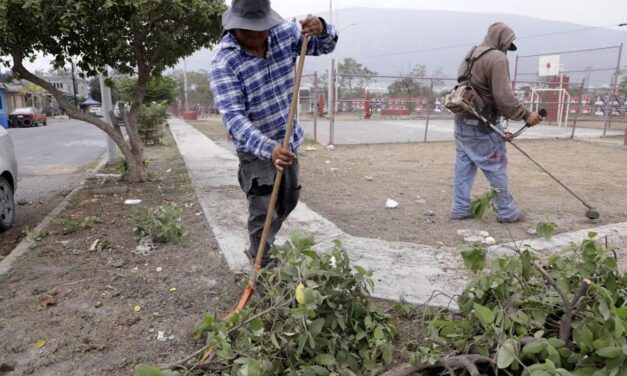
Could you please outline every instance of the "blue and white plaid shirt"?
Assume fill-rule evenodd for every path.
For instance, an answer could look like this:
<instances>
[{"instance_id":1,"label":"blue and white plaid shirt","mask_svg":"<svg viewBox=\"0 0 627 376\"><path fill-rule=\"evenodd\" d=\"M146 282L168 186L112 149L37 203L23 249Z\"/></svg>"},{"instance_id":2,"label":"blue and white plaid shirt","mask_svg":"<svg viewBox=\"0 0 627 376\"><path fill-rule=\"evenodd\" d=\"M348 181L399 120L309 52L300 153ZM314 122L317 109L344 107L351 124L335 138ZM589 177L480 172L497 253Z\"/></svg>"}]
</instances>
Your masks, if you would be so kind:
<instances>
[{"instance_id":1,"label":"blue and white plaid shirt","mask_svg":"<svg viewBox=\"0 0 627 376\"><path fill-rule=\"evenodd\" d=\"M237 41L232 33L227 33L222 39L212 60L209 78L216 105L221 115L226 128L235 144L237 152L244 152L265 159L270 159L273 148L284 139L294 83L296 60L300 50L303 38L299 26L295 23L286 22L272 28L269 33L265 59L247 54ZM326 33L309 38L307 54L315 56L332 52L337 42L337 35L333 25L327 24ZM295 119L294 129L290 143L291 149L296 152L304 139L304 132Z\"/></svg>"}]
</instances>

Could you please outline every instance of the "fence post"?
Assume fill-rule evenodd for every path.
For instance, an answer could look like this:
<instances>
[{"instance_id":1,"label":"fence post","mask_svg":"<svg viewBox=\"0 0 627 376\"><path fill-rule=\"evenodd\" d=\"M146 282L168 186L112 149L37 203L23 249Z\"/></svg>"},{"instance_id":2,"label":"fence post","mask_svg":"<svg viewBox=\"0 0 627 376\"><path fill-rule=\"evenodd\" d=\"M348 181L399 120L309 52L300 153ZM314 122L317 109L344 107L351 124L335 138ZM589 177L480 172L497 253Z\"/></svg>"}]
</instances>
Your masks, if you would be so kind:
<instances>
[{"instance_id":1,"label":"fence post","mask_svg":"<svg viewBox=\"0 0 627 376\"><path fill-rule=\"evenodd\" d=\"M608 112L606 115L603 133L603 137L605 137L609 126L611 122L612 115L611 106L613 98L615 98L618 84L618 79L620 71L620 65L622 54L623 47L623 43L621 43L619 49L616 68L613 79L609 102L608 106L606 107Z\"/></svg>"},{"instance_id":2,"label":"fence post","mask_svg":"<svg viewBox=\"0 0 627 376\"><path fill-rule=\"evenodd\" d=\"M331 61L331 71L329 75L329 83L331 90L330 89L331 96L329 99L328 107L329 119L329 140L328 144L333 146L334 140L334 122L336 98L335 97L335 88L336 84L335 82L336 78L335 71L335 61L333 58Z\"/></svg>"},{"instance_id":3,"label":"fence post","mask_svg":"<svg viewBox=\"0 0 627 376\"><path fill-rule=\"evenodd\" d=\"M314 78L313 99L313 131L314 141L317 142L317 127L318 105L318 80L317 71L315 71L314 74Z\"/></svg>"},{"instance_id":4,"label":"fence post","mask_svg":"<svg viewBox=\"0 0 627 376\"><path fill-rule=\"evenodd\" d=\"M423 142L427 142L427 137L430 118L431 110L432 112L431 103L433 95L433 85L434 87L433 79L430 79L430 86L428 98L428 109L425 128L424 138Z\"/></svg>"},{"instance_id":5,"label":"fence post","mask_svg":"<svg viewBox=\"0 0 627 376\"><path fill-rule=\"evenodd\" d=\"M579 102L577 106L577 111L575 112L575 116L573 125L570 138L573 139L575 134L575 131L579 114L581 110L582 97L585 83L585 78L583 78L581 83L579 91L578 98Z\"/></svg>"}]
</instances>

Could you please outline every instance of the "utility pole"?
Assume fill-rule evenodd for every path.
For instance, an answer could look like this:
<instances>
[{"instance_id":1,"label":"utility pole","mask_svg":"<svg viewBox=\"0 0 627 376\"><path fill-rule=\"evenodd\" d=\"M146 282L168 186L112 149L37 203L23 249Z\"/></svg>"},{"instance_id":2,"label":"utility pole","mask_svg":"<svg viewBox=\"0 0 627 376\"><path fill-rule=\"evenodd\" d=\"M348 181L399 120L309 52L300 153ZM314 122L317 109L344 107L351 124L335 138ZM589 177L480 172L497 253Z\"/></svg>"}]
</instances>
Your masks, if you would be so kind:
<instances>
[{"instance_id":1,"label":"utility pole","mask_svg":"<svg viewBox=\"0 0 627 376\"><path fill-rule=\"evenodd\" d=\"M115 119L111 118L111 114L113 113L113 109L111 93L111 89L106 85L104 77L101 72L99 79L100 83L101 97L101 102L105 120L113 129ZM107 136L108 156L108 163L109 165L117 163L118 159L118 153L117 146L110 136Z\"/></svg>"},{"instance_id":2,"label":"utility pole","mask_svg":"<svg viewBox=\"0 0 627 376\"><path fill-rule=\"evenodd\" d=\"M73 91L73 96L76 108L77 107L78 108L77 92L77 88L75 76L75 65L73 59L71 59L71 71Z\"/></svg>"},{"instance_id":3,"label":"utility pole","mask_svg":"<svg viewBox=\"0 0 627 376\"><path fill-rule=\"evenodd\" d=\"M189 110L188 101L188 88L187 73L186 64L186 60L184 57L183 62L183 70L184 90L184 111L188 111Z\"/></svg>"},{"instance_id":4,"label":"utility pole","mask_svg":"<svg viewBox=\"0 0 627 376\"><path fill-rule=\"evenodd\" d=\"M335 111L334 106L335 106L334 89L335 83L334 85L335 75L333 74L334 68L334 64L333 53L328 54L329 58L328 81L328 87L327 110L329 118L329 126L330 134L332 135L333 120ZM332 0L329 0L329 23L333 25L333 13ZM329 140L329 144L333 144L333 137L331 136Z\"/></svg>"}]
</instances>

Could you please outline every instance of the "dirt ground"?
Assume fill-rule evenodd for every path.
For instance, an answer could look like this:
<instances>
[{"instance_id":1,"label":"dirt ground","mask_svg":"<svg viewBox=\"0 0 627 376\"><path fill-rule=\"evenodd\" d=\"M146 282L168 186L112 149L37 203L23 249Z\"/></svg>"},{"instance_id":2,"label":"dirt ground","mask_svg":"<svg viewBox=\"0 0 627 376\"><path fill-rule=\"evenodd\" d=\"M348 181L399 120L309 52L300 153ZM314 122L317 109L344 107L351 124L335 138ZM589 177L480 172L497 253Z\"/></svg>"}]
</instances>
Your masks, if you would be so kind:
<instances>
[{"instance_id":1,"label":"dirt ground","mask_svg":"<svg viewBox=\"0 0 627 376\"><path fill-rule=\"evenodd\" d=\"M473 220L455 221L449 219L455 156L455 146L451 141L442 143L340 146L331 152L323 148L301 154L302 200L352 235L429 244L457 245L461 240L455 232L463 228L486 230L499 242L508 242L512 239L504 225L496 222L495 213L488 213L482 221ZM537 222L549 219L559 225L558 233L627 220L627 174L623 173L627 162L627 149L610 145L553 139L518 141L520 146L573 190L601 212L601 220L591 221L584 217L585 207L516 150L508 147L510 183L512 193L518 206L527 213L527 221L510 225L513 237L518 240L529 238L528 230L535 227ZM486 179L480 173L475 182L474 195L479 195L489 190ZM387 197L397 201L400 205L394 209L384 209Z\"/></svg>"},{"instance_id":2,"label":"dirt ground","mask_svg":"<svg viewBox=\"0 0 627 376\"><path fill-rule=\"evenodd\" d=\"M63 198L61 194L52 197L45 201L37 202L27 202L17 205L16 216L13 226L6 232L0 234L0 258L9 254L19 243L26 235L27 231L34 228Z\"/></svg>"},{"instance_id":3,"label":"dirt ground","mask_svg":"<svg viewBox=\"0 0 627 376\"><path fill-rule=\"evenodd\" d=\"M511 235L504 225L497 223L494 213L488 213L483 220L454 221L448 218L452 197L455 150L454 142L445 142L338 146L331 151L310 142L317 150L307 151L302 148L300 155L302 190L301 198L308 206L333 222L351 235L425 244L455 246L464 241L457 234L457 229L472 229L488 231L499 243L532 238L528 231L535 228L537 222L549 220L558 224L557 233L627 221L627 149L616 143L547 139L543 140L520 140L516 143L586 201L600 211L601 219L592 221L584 217L585 207L514 148L508 147L510 187L517 206L528 214L525 222L508 225ZM226 135L220 120L216 118L192 123L196 128L221 144L226 142ZM472 195L478 196L488 191L489 187L483 175L478 173ZM398 202L399 206L394 209L386 209L385 204L388 197Z\"/></svg>"},{"instance_id":4,"label":"dirt ground","mask_svg":"<svg viewBox=\"0 0 627 376\"><path fill-rule=\"evenodd\" d=\"M146 148L151 182L130 185L100 178L90 179L85 189L74 197L70 206L48 229L50 233L34 250L20 258L9 273L0 278L0 374L15 375L131 375L133 365L142 362L161 364L177 360L203 345L191 337L194 323L206 312L223 314L240 297L242 284L239 277L230 273L218 249L217 244L204 218L173 140L167 131L165 146ZM179 245L160 245L147 256L135 254L137 243L133 235L129 215L134 208L143 210L168 201L177 202L184 210L181 220L187 227L188 233ZM65 235L73 219L80 220L90 216L94 223L91 227L79 228ZM129 198L144 200L138 206L124 205L123 201ZM105 246L90 252L90 247L97 238ZM116 173L113 168L104 173ZM160 333L165 341L157 340Z\"/></svg>"}]
</instances>

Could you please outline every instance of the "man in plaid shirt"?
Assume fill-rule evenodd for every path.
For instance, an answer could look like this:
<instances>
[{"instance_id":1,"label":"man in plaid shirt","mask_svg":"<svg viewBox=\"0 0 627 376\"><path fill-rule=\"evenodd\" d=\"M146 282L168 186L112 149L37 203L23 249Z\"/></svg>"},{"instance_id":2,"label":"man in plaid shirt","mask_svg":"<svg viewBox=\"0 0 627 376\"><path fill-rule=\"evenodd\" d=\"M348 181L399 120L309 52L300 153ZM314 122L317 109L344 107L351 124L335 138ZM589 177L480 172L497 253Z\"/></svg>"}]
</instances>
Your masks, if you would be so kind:
<instances>
[{"instance_id":1,"label":"man in plaid shirt","mask_svg":"<svg viewBox=\"0 0 627 376\"><path fill-rule=\"evenodd\" d=\"M300 27L295 23L287 22L271 9L269 0L233 0L232 7L224 13L222 22L225 33L212 60L210 72L210 85L225 126L235 145L240 162L238 177L241 188L247 196L249 206L248 229L250 240L249 258L255 259L259 244L277 169L284 172L266 249L269 250L282 224L297 204L299 196L299 167L296 153L304 138L304 132L295 119L293 132L288 150L281 145L285 135L294 82L294 68L304 35L310 36L307 48L307 55L318 55L332 52L338 39L334 28L322 19L310 15L300 22ZM270 260L265 254L262 266L266 266Z\"/></svg>"}]
</instances>

